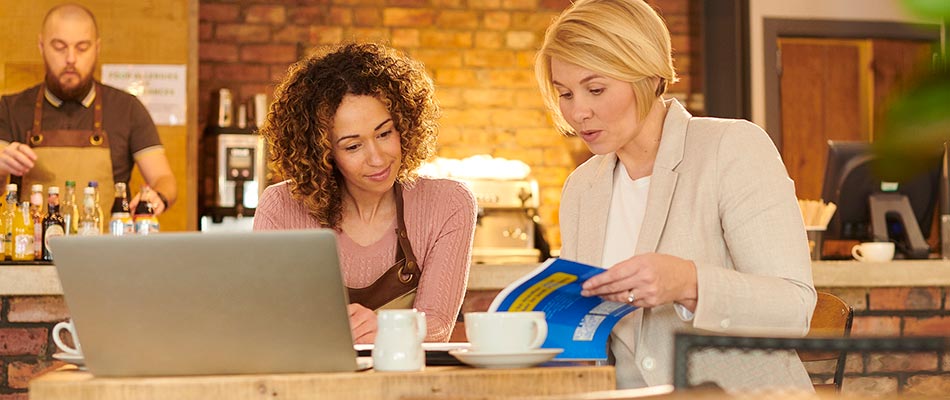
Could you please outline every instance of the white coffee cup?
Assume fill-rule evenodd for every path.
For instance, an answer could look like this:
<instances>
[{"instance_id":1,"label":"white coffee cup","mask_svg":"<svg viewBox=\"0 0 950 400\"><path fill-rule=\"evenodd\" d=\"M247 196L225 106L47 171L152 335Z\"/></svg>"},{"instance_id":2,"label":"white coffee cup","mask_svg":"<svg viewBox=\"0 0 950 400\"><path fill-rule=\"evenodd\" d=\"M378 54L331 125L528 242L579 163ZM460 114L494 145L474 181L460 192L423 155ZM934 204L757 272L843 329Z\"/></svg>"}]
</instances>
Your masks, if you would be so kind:
<instances>
[{"instance_id":1,"label":"white coffee cup","mask_svg":"<svg viewBox=\"0 0 950 400\"><path fill-rule=\"evenodd\" d=\"M418 371L424 369L425 363L425 353L422 344L427 332L425 314L412 309L405 310L382 310L378 312L377 319L378 329L372 354L373 360L373 368L378 371Z\"/></svg>"},{"instance_id":2,"label":"white coffee cup","mask_svg":"<svg viewBox=\"0 0 950 400\"><path fill-rule=\"evenodd\" d=\"M525 353L538 348L544 343L547 335L547 325L544 312L470 312L464 314L465 330L473 352L484 353L507 354Z\"/></svg>"},{"instance_id":3,"label":"white coffee cup","mask_svg":"<svg viewBox=\"0 0 950 400\"><path fill-rule=\"evenodd\" d=\"M57 323L53 328L52 333L53 341L60 350L65 353L76 356L82 356L82 350L74 324L71 320ZM75 347L71 346L63 341L61 335L64 330L71 335L72 342Z\"/></svg>"},{"instance_id":4,"label":"white coffee cup","mask_svg":"<svg viewBox=\"0 0 950 400\"><path fill-rule=\"evenodd\" d=\"M854 246L852 249L852 255L856 260L864 262L887 262L893 259L895 250L895 246L893 242L865 242Z\"/></svg>"}]
</instances>

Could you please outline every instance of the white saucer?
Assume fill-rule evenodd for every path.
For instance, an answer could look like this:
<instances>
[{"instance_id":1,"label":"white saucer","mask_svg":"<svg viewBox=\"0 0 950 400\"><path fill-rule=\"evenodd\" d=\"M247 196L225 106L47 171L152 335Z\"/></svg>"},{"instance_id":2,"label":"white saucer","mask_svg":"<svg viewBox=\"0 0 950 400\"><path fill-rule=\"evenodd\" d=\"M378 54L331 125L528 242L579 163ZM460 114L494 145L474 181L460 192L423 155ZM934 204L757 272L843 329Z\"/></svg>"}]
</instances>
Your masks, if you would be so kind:
<instances>
[{"instance_id":1,"label":"white saucer","mask_svg":"<svg viewBox=\"0 0 950 400\"><path fill-rule=\"evenodd\" d=\"M63 361L67 363L83 367L85 364L83 356L63 352L59 352L52 355L52 357L58 360Z\"/></svg>"},{"instance_id":2,"label":"white saucer","mask_svg":"<svg viewBox=\"0 0 950 400\"><path fill-rule=\"evenodd\" d=\"M516 353L482 353L463 349L449 351L450 354L459 360L469 365L482 368L495 369L526 368L549 361L559 354L563 352L563 349L537 349L526 352Z\"/></svg>"}]
</instances>

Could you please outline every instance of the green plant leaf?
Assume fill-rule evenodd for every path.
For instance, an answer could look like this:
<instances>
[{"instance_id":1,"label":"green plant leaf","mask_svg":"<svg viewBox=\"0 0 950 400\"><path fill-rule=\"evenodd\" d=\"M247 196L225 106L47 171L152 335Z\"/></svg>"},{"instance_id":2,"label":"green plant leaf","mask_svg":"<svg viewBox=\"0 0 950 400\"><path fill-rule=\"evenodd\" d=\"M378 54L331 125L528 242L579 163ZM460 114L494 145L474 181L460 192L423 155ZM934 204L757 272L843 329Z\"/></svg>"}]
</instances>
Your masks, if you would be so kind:
<instances>
[{"instance_id":1,"label":"green plant leaf","mask_svg":"<svg viewBox=\"0 0 950 400\"><path fill-rule=\"evenodd\" d=\"M902 2L905 8L920 16L930 18L937 18L941 17L945 18L950 17L950 1L944 0L903 0Z\"/></svg>"}]
</instances>

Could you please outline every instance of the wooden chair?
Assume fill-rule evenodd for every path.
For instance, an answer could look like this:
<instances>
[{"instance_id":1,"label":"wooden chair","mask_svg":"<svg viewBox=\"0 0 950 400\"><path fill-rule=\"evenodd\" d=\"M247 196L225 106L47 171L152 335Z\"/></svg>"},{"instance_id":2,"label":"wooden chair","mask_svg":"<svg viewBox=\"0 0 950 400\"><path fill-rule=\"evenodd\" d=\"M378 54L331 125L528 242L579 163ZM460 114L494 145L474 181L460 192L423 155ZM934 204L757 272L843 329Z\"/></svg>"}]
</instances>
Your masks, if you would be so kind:
<instances>
[{"instance_id":1,"label":"wooden chair","mask_svg":"<svg viewBox=\"0 0 950 400\"><path fill-rule=\"evenodd\" d=\"M830 293L819 291L815 310L811 322L811 326L807 337L849 337L853 319L853 308L842 299ZM835 392L840 392L842 384L847 354L843 351L838 352L832 351L798 351L799 356L803 362L836 360L833 384L815 384L816 390L829 390L833 387Z\"/></svg>"}]
</instances>

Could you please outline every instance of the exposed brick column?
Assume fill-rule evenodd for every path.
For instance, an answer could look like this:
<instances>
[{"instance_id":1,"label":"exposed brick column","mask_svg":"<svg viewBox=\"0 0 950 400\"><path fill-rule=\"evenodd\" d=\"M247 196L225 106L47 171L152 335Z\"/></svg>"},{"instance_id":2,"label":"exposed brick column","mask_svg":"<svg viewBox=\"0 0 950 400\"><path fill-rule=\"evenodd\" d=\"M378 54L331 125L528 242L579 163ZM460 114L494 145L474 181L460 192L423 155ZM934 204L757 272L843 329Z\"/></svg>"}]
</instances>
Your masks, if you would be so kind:
<instances>
[{"instance_id":1,"label":"exposed brick column","mask_svg":"<svg viewBox=\"0 0 950 400\"><path fill-rule=\"evenodd\" d=\"M29 380L36 376L63 365L63 363L52 359L51 355L56 351L50 335L53 324L68 318L68 312L61 296L0 296L0 400L26 399Z\"/></svg>"},{"instance_id":2,"label":"exposed brick column","mask_svg":"<svg viewBox=\"0 0 950 400\"><path fill-rule=\"evenodd\" d=\"M950 310L947 306L948 287L893 287L889 288L853 288L828 290L845 300L854 307L855 315L851 336L950 336ZM916 353L871 353L867 354L853 354L848 356L843 394L870 395L897 394L932 396L930 395L945 395L950 387L950 354ZM827 378L834 371L809 368L814 377Z\"/></svg>"}]
</instances>

